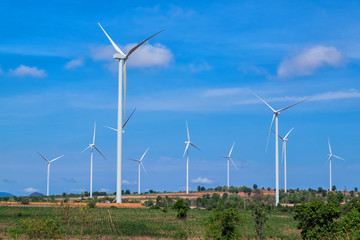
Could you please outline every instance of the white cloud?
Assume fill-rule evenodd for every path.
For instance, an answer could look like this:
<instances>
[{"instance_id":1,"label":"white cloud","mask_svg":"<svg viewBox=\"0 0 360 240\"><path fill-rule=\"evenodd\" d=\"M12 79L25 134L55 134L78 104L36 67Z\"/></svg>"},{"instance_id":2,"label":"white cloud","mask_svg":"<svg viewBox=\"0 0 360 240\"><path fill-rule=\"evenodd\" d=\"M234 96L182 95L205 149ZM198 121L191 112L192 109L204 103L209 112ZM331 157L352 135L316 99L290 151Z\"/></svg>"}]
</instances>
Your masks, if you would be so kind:
<instances>
[{"instance_id":1,"label":"white cloud","mask_svg":"<svg viewBox=\"0 0 360 240\"><path fill-rule=\"evenodd\" d=\"M141 68L151 67L156 66L167 66L173 58L173 55L170 49L158 43L154 45L147 43L139 48L133 53L131 55L128 60L128 67ZM91 56L94 60L101 61L103 60L108 61L113 61L113 55L116 51L110 46L100 46L91 48ZM124 52L127 52L138 44L132 43L134 44L129 44L124 47L120 49L124 49Z\"/></svg>"},{"instance_id":2,"label":"white cloud","mask_svg":"<svg viewBox=\"0 0 360 240\"><path fill-rule=\"evenodd\" d=\"M211 69L210 65L206 62L204 61L200 61L202 62L189 64L189 67L192 72L200 72L207 71L211 70Z\"/></svg>"},{"instance_id":3,"label":"white cloud","mask_svg":"<svg viewBox=\"0 0 360 240\"><path fill-rule=\"evenodd\" d=\"M206 178L199 177L197 178L192 180L192 183L196 183L207 184L213 183L213 181L208 179L209 178L204 177Z\"/></svg>"},{"instance_id":4,"label":"white cloud","mask_svg":"<svg viewBox=\"0 0 360 240\"><path fill-rule=\"evenodd\" d=\"M124 179L123 181L122 179L122 184L125 185L131 185L130 181Z\"/></svg>"},{"instance_id":5,"label":"white cloud","mask_svg":"<svg viewBox=\"0 0 360 240\"><path fill-rule=\"evenodd\" d=\"M41 78L46 76L47 75L45 71L36 67L30 67L23 65L21 65L15 69L10 69L9 71L9 75L12 76L24 77L25 76L37 77Z\"/></svg>"},{"instance_id":6,"label":"white cloud","mask_svg":"<svg viewBox=\"0 0 360 240\"><path fill-rule=\"evenodd\" d=\"M344 59L343 55L335 47L320 46L322 45L309 48L305 49L299 54L290 58L285 59L281 62L277 72L277 76L281 78L285 78L297 76L307 76L311 75L319 68L325 66L338 67L343 63Z\"/></svg>"},{"instance_id":7,"label":"white cloud","mask_svg":"<svg viewBox=\"0 0 360 240\"><path fill-rule=\"evenodd\" d=\"M78 59L74 59L65 64L65 68L67 69L70 69L82 66L83 64L83 60L80 58L76 58Z\"/></svg>"},{"instance_id":8,"label":"white cloud","mask_svg":"<svg viewBox=\"0 0 360 240\"><path fill-rule=\"evenodd\" d=\"M30 193L34 192L38 192L40 190L30 187L26 188L23 190L26 192L30 192Z\"/></svg>"},{"instance_id":9,"label":"white cloud","mask_svg":"<svg viewBox=\"0 0 360 240\"><path fill-rule=\"evenodd\" d=\"M109 189L103 188L102 189L101 187L100 192L109 192Z\"/></svg>"}]
</instances>

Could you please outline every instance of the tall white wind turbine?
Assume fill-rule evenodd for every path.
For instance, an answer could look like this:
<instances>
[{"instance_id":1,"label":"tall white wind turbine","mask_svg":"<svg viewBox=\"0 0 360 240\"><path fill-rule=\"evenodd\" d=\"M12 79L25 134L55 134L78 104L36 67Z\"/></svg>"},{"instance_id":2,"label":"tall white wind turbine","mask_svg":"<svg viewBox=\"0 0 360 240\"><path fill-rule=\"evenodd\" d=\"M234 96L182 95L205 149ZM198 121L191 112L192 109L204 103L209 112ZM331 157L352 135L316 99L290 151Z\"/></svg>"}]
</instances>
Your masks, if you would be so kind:
<instances>
[{"instance_id":1,"label":"tall white wind turbine","mask_svg":"<svg viewBox=\"0 0 360 240\"><path fill-rule=\"evenodd\" d=\"M93 172L93 152L94 148L104 159L106 159L105 157L97 147L96 148L95 141L96 125L96 121L94 124L94 127L93 140L91 144L83 150L81 151L83 152L90 148L91 152L91 158L90 156L91 161L90 168L90 198L92 198L92 194Z\"/></svg>"},{"instance_id":2,"label":"tall white wind turbine","mask_svg":"<svg viewBox=\"0 0 360 240\"><path fill-rule=\"evenodd\" d=\"M189 183L189 145L190 145L199 150L201 150L197 147L192 143L191 143L189 131L188 126L188 124L186 120L187 134L187 141L185 141L186 145L185 150L183 156L184 158L186 153L187 158L186 173L186 191L187 195L189 193L188 189L189 189L188 185Z\"/></svg>"},{"instance_id":3,"label":"tall white wind turbine","mask_svg":"<svg viewBox=\"0 0 360 240\"><path fill-rule=\"evenodd\" d=\"M144 157L148 151L149 149L148 147L140 159L130 159L130 160L138 162L139 166L138 167L138 193L140 196L140 182L141 178L140 175L141 171L140 170L140 166L142 167L145 172L146 173L147 173L145 167L144 167L142 162Z\"/></svg>"},{"instance_id":4,"label":"tall white wind turbine","mask_svg":"<svg viewBox=\"0 0 360 240\"><path fill-rule=\"evenodd\" d=\"M229 156L223 156L222 158L228 159L227 160L227 186L229 189L230 184L229 186L229 164L230 166L229 162L231 161L235 168L238 169L234 162L231 158L231 155L234 147L235 141L232 146L228 155Z\"/></svg>"},{"instance_id":5,"label":"tall white wind turbine","mask_svg":"<svg viewBox=\"0 0 360 240\"><path fill-rule=\"evenodd\" d=\"M126 102L127 80L127 60L129 56L143 44L156 35L165 30L163 30L151 36L143 41L139 44L134 47L125 55L121 50L110 37L103 28L100 23L98 23L101 28L117 52L112 57L119 60L119 68L118 91L118 110L117 133L117 170L116 193L116 203L122 203L122 189L121 185L122 171L122 125L123 117L126 118ZM123 99L123 91L122 84L124 84L124 102ZM124 83L122 80L124 77Z\"/></svg>"},{"instance_id":6,"label":"tall white wind turbine","mask_svg":"<svg viewBox=\"0 0 360 240\"><path fill-rule=\"evenodd\" d=\"M328 140L329 150L329 155L328 153L329 159L328 157L329 165L329 169L330 175L329 173L330 179L329 191L332 191L332 172L331 161L332 157L338 158L339 159L345 161L345 159L339 157L333 154L332 153L330 142L329 138Z\"/></svg>"},{"instance_id":7,"label":"tall white wind turbine","mask_svg":"<svg viewBox=\"0 0 360 240\"><path fill-rule=\"evenodd\" d=\"M282 158L284 162L284 189L286 194L287 192L287 157L286 144L288 140L287 138L290 133L295 128L293 128L284 136L286 137L281 137L279 134L279 137L282 141L283 142L282 147Z\"/></svg>"},{"instance_id":8,"label":"tall white wind turbine","mask_svg":"<svg viewBox=\"0 0 360 240\"><path fill-rule=\"evenodd\" d=\"M47 196L49 196L49 186L50 170L50 164L55 161L64 156L64 155L58 157L51 160L50 161L46 159L43 155L38 152L38 153L46 162L48 167L47 168Z\"/></svg>"},{"instance_id":9,"label":"tall white wind turbine","mask_svg":"<svg viewBox=\"0 0 360 240\"><path fill-rule=\"evenodd\" d=\"M301 101L287 107L277 110L273 109L268 103L261 98L255 93L251 91L249 91L253 94L272 110L273 114L273 116L267 140L266 148L267 150L270 135L273 126L274 120L275 118L275 165L276 185L276 196L275 205L277 206L279 203L279 162L278 143L278 115L283 111L301 103L311 98L307 98Z\"/></svg>"}]
</instances>

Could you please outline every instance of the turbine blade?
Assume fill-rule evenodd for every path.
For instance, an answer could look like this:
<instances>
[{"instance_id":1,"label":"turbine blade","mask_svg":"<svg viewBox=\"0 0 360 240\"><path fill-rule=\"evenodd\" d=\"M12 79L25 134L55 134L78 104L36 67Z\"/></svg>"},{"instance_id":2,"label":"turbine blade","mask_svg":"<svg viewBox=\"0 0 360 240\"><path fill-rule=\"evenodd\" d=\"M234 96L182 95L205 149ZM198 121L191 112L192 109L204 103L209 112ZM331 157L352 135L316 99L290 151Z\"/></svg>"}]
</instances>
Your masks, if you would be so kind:
<instances>
[{"instance_id":1,"label":"turbine blade","mask_svg":"<svg viewBox=\"0 0 360 240\"><path fill-rule=\"evenodd\" d=\"M124 94L123 111L123 117L125 120L126 116L126 108L127 92L127 60L125 60L124 63L123 71L124 73Z\"/></svg>"},{"instance_id":2,"label":"turbine blade","mask_svg":"<svg viewBox=\"0 0 360 240\"><path fill-rule=\"evenodd\" d=\"M285 136L284 138L286 139L289 134L291 133L294 128L292 128Z\"/></svg>"},{"instance_id":3,"label":"turbine blade","mask_svg":"<svg viewBox=\"0 0 360 240\"><path fill-rule=\"evenodd\" d=\"M108 160L106 158L96 146L94 144L94 148L98 151L99 155L100 153L102 157L106 160Z\"/></svg>"},{"instance_id":4,"label":"turbine blade","mask_svg":"<svg viewBox=\"0 0 360 240\"><path fill-rule=\"evenodd\" d=\"M62 155L58 157L48 162L50 162L50 163L55 161L59 159L65 155Z\"/></svg>"},{"instance_id":5,"label":"turbine blade","mask_svg":"<svg viewBox=\"0 0 360 240\"><path fill-rule=\"evenodd\" d=\"M332 156L334 155L330 154L328 159L328 163L330 161Z\"/></svg>"},{"instance_id":6,"label":"turbine blade","mask_svg":"<svg viewBox=\"0 0 360 240\"><path fill-rule=\"evenodd\" d=\"M94 129L93 140L93 144L95 144L95 140L96 128L96 122L94 122Z\"/></svg>"},{"instance_id":7,"label":"turbine blade","mask_svg":"<svg viewBox=\"0 0 360 240\"><path fill-rule=\"evenodd\" d=\"M188 124L186 120L187 133L188 142L189 140L190 142L190 137L189 133Z\"/></svg>"},{"instance_id":8,"label":"turbine blade","mask_svg":"<svg viewBox=\"0 0 360 240\"><path fill-rule=\"evenodd\" d=\"M184 158L185 156L186 151L187 152L189 145L189 143L187 143L183 156Z\"/></svg>"},{"instance_id":9,"label":"turbine blade","mask_svg":"<svg viewBox=\"0 0 360 240\"><path fill-rule=\"evenodd\" d=\"M164 31L166 29L164 29L160 31L151 36L143 41L139 44L133 48L127 53L126 58L127 58L138 48L147 41L158 34Z\"/></svg>"},{"instance_id":10,"label":"turbine blade","mask_svg":"<svg viewBox=\"0 0 360 240\"><path fill-rule=\"evenodd\" d=\"M200 149L190 142L190 146L191 145L197 149L200 150Z\"/></svg>"},{"instance_id":11,"label":"turbine blade","mask_svg":"<svg viewBox=\"0 0 360 240\"><path fill-rule=\"evenodd\" d=\"M140 159L141 162L148 151L149 149L149 147L148 147Z\"/></svg>"},{"instance_id":12,"label":"turbine blade","mask_svg":"<svg viewBox=\"0 0 360 240\"><path fill-rule=\"evenodd\" d=\"M254 92L248 89L248 90L258 98L265 104L274 112L276 112L269 104L260 97Z\"/></svg>"},{"instance_id":13,"label":"turbine blade","mask_svg":"<svg viewBox=\"0 0 360 240\"><path fill-rule=\"evenodd\" d=\"M284 140L278 133L278 137L283 141ZM272 129L270 130L274 133L276 132Z\"/></svg>"},{"instance_id":14,"label":"turbine blade","mask_svg":"<svg viewBox=\"0 0 360 240\"><path fill-rule=\"evenodd\" d=\"M229 158L236 169L238 170L238 167L237 167L232 159L233 158Z\"/></svg>"},{"instance_id":15,"label":"turbine blade","mask_svg":"<svg viewBox=\"0 0 360 240\"><path fill-rule=\"evenodd\" d=\"M277 111L279 112L283 111L294 106L306 101L312 98L313 97L309 97L301 101L287 107L283 108Z\"/></svg>"},{"instance_id":16,"label":"turbine blade","mask_svg":"<svg viewBox=\"0 0 360 240\"><path fill-rule=\"evenodd\" d=\"M132 113L131 113L129 117L123 125L122 128L124 128L125 127L127 123L130 119L136 110L136 108L135 108Z\"/></svg>"},{"instance_id":17,"label":"turbine blade","mask_svg":"<svg viewBox=\"0 0 360 240\"><path fill-rule=\"evenodd\" d=\"M80 152L81 153L85 151L91 147L90 144L89 146L85 148L85 149Z\"/></svg>"},{"instance_id":18,"label":"turbine blade","mask_svg":"<svg viewBox=\"0 0 360 240\"><path fill-rule=\"evenodd\" d=\"M229 158L231 156L235 142L234 142L229 153Z\"/></svg>"},{"instance_id":19,"label":"turbine blade","mask_svg":"<svg viewBox=\"0 0 360 240\"><path fill-rule=\"evenodd\" d=\"M328 142L330 154L332 154L330 142L329 138L328 137Z\"/></svg>"},{"instance_id":20,"label":"turbine blade","mask_svg":"<svg viewBox=\"0 0 360 240\"><path fill-rule=\"evenodd\" d=\"M266 153L268 149L268 145L270 136L272 129L275 116L275 115L274 113L272 120L269 132L267 140L266 149Z\"/></svg>"},{"instance_id":21,"label":"turbine blade","mask_svg":"<svg viewBox=\"0 0 360 240\"><path fill-rule=\"evenodd\" d=\"M99 22L98 24L101 28L110 41L112 45L116 50L116 51L125 57L125 55L121 50L113 41L101 25Z\"/></svg>"},{"instance_id":22,"label":"turbine blade","mask_svg":"<svg viewBox=\"0 0 360 240\"><path fill-rule=\"evenodd\" d=\"M114 128L108 126L104 126L107 128L117 132L118 130Z\"/></svg>"},{"instance_id":23,"label":"turbine blade","mask_svg":"<svg viewBox=\"0 0 360 240\"><path fill-rule=\"evenodd\" d=\"M284 156L285 150L284 152L285 146L285 141L283 141L282 148L282 156L281 163L285 162L284 161Z\"/></svg>"},{"instance_id":24,"label":"turbine blade","mask_svg":"<svg viewBox=\"0 0 360 240\"><path fill-rule=\"evenodd\" d=\"M128 159L130 160L138 162L141 162L139 160L135 159Z\"/></svg>"},{"instance_id":25,"label":"turbine blade","mask_svg":"<svg viewBox=\"0 0 360 240\"><path fill-rule=\"evenodd\" d=\"M148 175L146 170L145 167L144 167L142 162L140 162L140 164L142 167L145 173Z\"/></svg>"},{"instance_id":26,"label":"turbine blade","mask_svg":"<svg viewBox=\"0 0 360 240\"><path fill-rule=\"evenodd\" d=\"M335 155L333 155L334 157L344 161L346 160L342 158Z\"/></svg>"},{"instance_id":27,"label":"turbine blade","mask_svg":"<svg viewBox=\"0 0 360 240\"><path fill-rule=\"evenodd\" d=\"M43 155L38 152L39 156L40 155L48 164L49 162Z\"/></svg>"}]
</instances>

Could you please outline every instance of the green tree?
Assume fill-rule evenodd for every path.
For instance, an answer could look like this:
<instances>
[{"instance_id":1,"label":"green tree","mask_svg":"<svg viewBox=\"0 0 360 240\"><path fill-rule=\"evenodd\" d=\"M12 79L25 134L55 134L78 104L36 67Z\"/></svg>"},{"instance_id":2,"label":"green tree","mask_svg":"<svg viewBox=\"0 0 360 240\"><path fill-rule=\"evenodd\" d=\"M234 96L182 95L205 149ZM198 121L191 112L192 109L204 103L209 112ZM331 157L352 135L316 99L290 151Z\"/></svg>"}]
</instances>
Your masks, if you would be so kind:
<instances>
[{"instance_id":1,"label":"green tree","mask_svg":"<svg viewBox=\"0 0 360 240\"><path fill-rule=\"evenodd\" d=\"M353 208L352 211L348 212L342 220L342 225L345 232L345 234L349 234L351 235L350 239L360 239L360 212L355 208Z\"/></svg>"},{"instance_id":2,"label":"green tree","mask_svg":"<svg viewBox=\"0 0 360 240\"><path fill-rule=\"evenodd\" d=\"M206 223L205 231L208 238L217 240L240 239L239 233L236 226L243 224L245 222L245 218L241 216L237 210L231 208L229 209L221 210L217 209L213 211L213 212L209 217Z\"/></svg>"},{"instance_id":3,"label":"green tree","mask_svg":"<svg viewBox=\"0 0 360 240\"><path fill-rule=\"evenodd\" d=\"M314 201L295 206L295 214L294 219L298 221L297 229L301 229L301 234L303 239L332 239L333 235L337 232L338 228L337 227L338 225L334 220L340 217L340 212L338 208L332 203L325 204L319 200L314 200Z\"/></svg>"},{"instance_id":4,"label":"green tree","mask_svg":"<svg viewBox=\"0 0 360 240\"><path fill-rule=\"evenodd\" d=\"M267 220L266 211L266 206L263 202L258 200L259 201L254 201L253 205L252 206L252 212L253 210L252 216L254 217L256 233L257 233L257 239L259 240L263 239L263 227Z\"/></svg>"},{"instance_id":5,"label":"green tree","mask_svg":"<svg viewBox=\"0 0 360 240\"><path fill-rule=\"evenodd\" d=\"M334 184L332 187L332 191L336 191L336 186Z\"/></svg>"},{"instance_id":6,"label":"green tree","mask_svg":"<svg viewBox=\"0 0 360 240\"><path fill-rule=\"evenodd\" d=\"M187 213L189 209L189 205L183 200L185 199L180 198L178 199L177 199L173 206L173 208L177 210L178 211L177 216L177 218L184 219L187 217Z\"/></svg>"},{"instance_id":7,"label":"green tree","mask_svg":"<svg viewBox=\"0 0 360 240\"><path fill-rule=\"evenodd\" d=\"M258 187L258 185L257 184L253 184L253 189L257 189Z\"/></svg>"}]
</instances>

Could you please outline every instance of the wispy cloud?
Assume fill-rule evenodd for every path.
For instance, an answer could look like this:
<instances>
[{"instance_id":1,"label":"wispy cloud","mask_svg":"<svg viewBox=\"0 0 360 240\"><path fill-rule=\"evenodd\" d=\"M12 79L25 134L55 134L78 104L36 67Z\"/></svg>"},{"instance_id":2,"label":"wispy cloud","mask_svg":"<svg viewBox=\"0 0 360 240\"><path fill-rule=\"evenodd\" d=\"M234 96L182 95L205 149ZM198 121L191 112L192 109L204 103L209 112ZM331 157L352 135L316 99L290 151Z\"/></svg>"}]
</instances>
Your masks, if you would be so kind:
<instances>
[{"instance_id":1,"label":"wispy cloud","mask_svg":"<svg viewBox=\"0 0 360 240\"><path fill-rule=\"evenodd\" d=\"M17 183L17 181L16 180L4 178L3 181L3 182L8 184Z\"/></svg>"},{"instance_id":2,"label":"wispy cloud","mask_svg":"<svg viewBox=\"0 0 360 240\"><path fill-rule=\"evenodd\" d=\"M109 192L111 190L104 188L102 188L101 187L100 192Z\"/></svg>"},{"instance_id":3,"label":"wispy cloud","mask_svg":"<svg viewBox=\"0 0 360 240\"><path fill-rule=\"evenodd\" d=\"M23 77L27 76L39 78L42 78L47 76L45 70L39 69L36 67L30 67L23 65L21 65L15 69L11 69L9 70L9 74L10 76Z\"/></svg>"},{"instance_id":4,"label":"wispy cloud","mask_svg":"<svg viewBox=\"0 0 360 240\"><path fill-rule=\"evenodd\" d=\"M192 72L200 72L207 71L211 70L211 66L205 61L203 60L197 63L193 63L189 64L189 67Z\"/></svg>"},{"instance_id":5,"label":"wispy cloud","mask_svg":"<svg viewBox=\"0 0 360 240\"><path fill-rule=\"evenodd\" d=\"M328 47L320 45L305 49L300 53L294 56L285 59L281 62L276 75L280 78L288 78L298 76L308 76L312 75L315 71L321 67L326 66L337 67L341 65L344 61L344 56L334 47Z\"/></svg>"},{"instance_id":6,"label":"wispy cloud","mask_svg":"<svg viewBox=\"0 0 360 240\"><path fill-rule=\"evenodd\" d=\"M132 185L130 181L123 179L122 182L123 185Z\"/></svg>"},{"instance_id":7,"label":"wispy cloud","mask_svg":"<svg viewBox=\"0 0 360 240\"><path fill-rule=\"evenodd\" d=\"M78 59L74 59L66 63L65 66L66 69L70 69L78 67L83 66L83 59L81 58L76 58Z\"/></svg>"},{"instance_id":8,"label":"wispy cloud","mask_svg":"<svg viewBox=\"0 0 360 240\"><path fill-rule=\"evenodd\" d=\"M205 184L209 184L213 183L213 181L205 177L204 178L200 177L197 178L192 180L192 183L198 183Z\"/></svg>"},{"instance_id":9,"label":"wispy cloud","mask_svg":"<svg viewBox=\"0 0 360 240\"><path fill-rule=\"evenodd\" d=\"M74 178L70 177L71 178L64 177L60 178L62 179L62 181L69 183L77 183L77 182Z\"/></svg>"},{"instance_id":10,"label":"wispy cloud","mask_svg":"<svg viewBox=\"0 0 360 240\"><path fill-rule=\"evenodd\" d=\"M34 192L38 192L39 190L35 188L29 187L27 188L25 188L24 191L27 192L31 193Z\"/></svg>"},{"instance_id":11,"label":"wispy cloud","mask_svg":"<svg viewBox=\"0 0 360 240\"><path fill-rule=\"evenodd\" d=\"M171 61L173 59L173 55L170 49L163 45L158 43L153 45L147 43L135 51L129 58L128 63L128 67L139 68L145 68L150 67L159 66L163 67L168 65ZM99 46L91 48L91 56L94 60L101 61L113 61L112 55L116 52L111 46ZM133 44L129 44L124 47L119 47L125 51L123 52L127 52L138 44L134 43Z\"/></svg>"}]
</instances>

